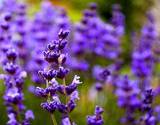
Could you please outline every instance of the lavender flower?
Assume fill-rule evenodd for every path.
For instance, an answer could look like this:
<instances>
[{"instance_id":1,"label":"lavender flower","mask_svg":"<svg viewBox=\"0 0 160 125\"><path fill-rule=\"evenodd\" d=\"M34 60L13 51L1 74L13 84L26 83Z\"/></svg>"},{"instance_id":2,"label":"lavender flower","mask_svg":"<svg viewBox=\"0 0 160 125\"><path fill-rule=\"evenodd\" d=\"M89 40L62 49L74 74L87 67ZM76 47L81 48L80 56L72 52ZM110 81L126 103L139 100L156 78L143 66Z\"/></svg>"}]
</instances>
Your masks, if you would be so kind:
<instances>
[{"instance_id":1,"label":"lavender flower","mask_svg":"<svg viewBox=\"0 0 160 125\"><path fill-rule=\"evenodd\" d=\"M72 125L69 118L68 117L64 117L63 116L61 125Z\"/></svg>"},{"instance_id":2,"label":"lavender flower","mask_svg":"<svg viewBox=\"0 0 160 125\"><path fill-rule=\"evenodd\" d=\"M22 125L31 125L30 122L30 121L34 119L34 115L32 111L31 110L27 110L25 114L25 119L23 121Z\"/></svg>"},{"instance_id":3,"label":"lavender flower","mask_svg":"<svg viewBox=\"0 0 160 125\"><path fill-rule=\"evenodd\" d=\"M4 46L2 46L3 49L8 48L11 46L15 47L19 53L19 55L18 55L21 60L21 64L25 69L28 62L28 58L30 53L29 52L31 51L27 51L30 49L28 43L29 45L28 38L28 24L29 20L27 20L26 4L18 2L17 0L13 0L9 1L7 0L2 2L2 11L4 14L3 20L4 20L1 25L2 30L3 34L1 37L1 39L4 43Z\"/></svg>"},{"instance_id":4,"label":"lavender flower","mask_svg":"<svg viewBox=\"0 0 160 125\"><path fill-rule=\"evenodd\" d=\"M134 112L137 108L138 110L140 106L140 101L138 97L138 94L140 91L138 87L136 82L129 80L128 76L125 76L120 79L122 80L120 80L116 90L115 93L117 95L118 99L118 106L126 109L126 113L124 117L121 120L122 123L131 124L135 124L136 120L135 122L135 116Z\"/></svg>"},{"instance_id":5,"label":"lavender flower","mask_svg":"<svg viewBox=\"0 0 160 125\"><path fill-rule=\"evenodd\" d=\"M9 118L9 122L8 120L7 125L19 125L19 124L16 119L14 114L12 113L11 112L8 116Z\"/></svg>"},{"instance_id":6,"label":"lavender flower","mask_svg":"<svg viewBox=\"0 0 160 125\"><path fill-rule=\"evenodd\" d=\"M22 123L25 123L25 118L24 121L21 121L20 118L22 118L24 114L23 113L25 110L26 109L23 103L24 98L23 91L24 79L27 75L25 71L22 71L20 67L16 64L17 53L16 52L13 48L11 48L6 51L6 58L4 62L3 69L6 73L7 74L3 74L3 78L4 82L6 88L5 93L3 97L5 102L5 106L7 107L7 111L9 119L8 123L6 124L11 125L18 125ZM31 117L31 119L28 119L28 125L30 124L30 120L35 118L33 117ZM26 114L28 112L27 110ZM30 113L32 112L31 110ZM32 115L33 116L33 112Z\"/></svg>"},{"instance_id":7,"label":"lavender flower","mask_svg":"<svg viewBox=\"0 0 160 125\"><path fill-rule=\"evenodd\" d=\"M30 28L29 26L30 20L28 20L27 13L27 5L25 3L21 3L17 2L16 9L14 13L14 16L12 22L13 22L12 27L13 27L12 30L12 42L13 40L15 47L16 45L17 50L19 53L19 57L21 61L21 65L26 69L28 73L28 67L27 69L28 61L30 58L30 50L31 50L29 39L30 35L29 37L29 28Z\"/></svg>"},{"instance_id":8,"label":"lavender flower","mask_svg":"<svg viewBox=\"0 0 160 125\"><path fill-rule=\"evenodd\" d=\"M142 90L143 91L148 88L150 87L150 83L152 76L154 65L154 60L155 60L153 55L152 48L153 44L156 39L156 32L153 19L152 19L150 14L148 18L148 22L142 29L142 35L140 40L137 45L138 46L135 46L132 56L132 71L133 73L137 78L139 82L139 85Z\"/></svg>"},{"instance_id":9,"label":"lavender flower","mask_svg":"<svg viewBox=\"0 0 160 125\"><path fill-rule=\"evenodd\" d=\"M0 24L0 29L1 37L0 35L1 46L0 48L1 52L2 56L3 55L3 53L10 47L11 33L10 29L11 30L10 24L11 26L11 21L12 15L9 13L4 13L4 15L2 17ZM1 56L1 62L2 64L3 60Z\"/></svg>"},{"instance_id":10,"label":"lavender flower","mask_svg":"<svg viewBox=\"0 0 160 125\"><path fill-rule=\"evenodd\" d=\"M95 87L97 91L101 91L102 90L104 85L107 80L108 76L110 75L110 71L106 68L103 68L99 66L95 66L93 70L93 76L96 80L96 82Z\"/></svg>"},{"instance_id":11,"label":"lavender flower","mask_svg":"<svg viewBox=\"0 0 160 125\"><path fill-rule=\"evenodd\" d=\"M33 41L32 49L33 47L32 55L32 59L29 64L30 64L29 67L31 74L32 79L34 83L40 84L44 83L44 80L40 77L37 74L38 71L43 69L45 68L47 64L43 59L42 53L44 46L45 46L49 43L47 42L50 41L54 39L57 39L58 34L57 33L61 28L65 29L69 29L70 25L70 23L69 19L65 10L57 7L54 7L51 2L47 1L43 1L41 4L41 8L39 12L38 12L34 15L34 19L31 22L31 26L30 30L31 34L30 33L31 39L32 43Z\"/></svg>"},{"instance_id":12,"label":"lavender flower","mask_svg":"<svg viewBox=\"0 0 160 125\"><path fill-rule=\"evenodd\" d=\"M112 17L111 21L113 25L115 28L115 32L117 36L121 37L124 33L125 27L125 23L124 25L125 21L125 17L123 13L121 11L121 6L117 4L114 4L112 8Z\"/></svg>"},{"instance_id":13,"label":"lavender flower","mask_svg":"<svg viewBox=\"0 0 160 125\"><path fill-rule=\"evenodd\" d=\"M76 100L79 100L77 88L80 83L81 85L81 82L79 80L80 77L76 75L75 76L73 80L70 84L66 84L65 80L67 73L68 75L69 70L63 66L65 64L67 57L67 55L63 53L67 42L66 39L69 33L70 32L66 31L60 30L58 37L58 40L56 40L52 42L47 45L47 49L44 52L44 59L49 63L48 68L44 69L43 71L39 71L39 73L46 81L46 88L43 88L37 87L35 92L36 94L37 95L41 97L47 98L47 101L42 103L41 102L41 107L51 113L52 118L53 120L53 114L55 110L58 110L62 115L62 124L65 125L71 124L70 118L69 117L69 113L73 111L73 110L76 106ZM62 102L60 98L58 97L62 94L65 98L67 98L66 102ZM59 84L56 79L61 79L63 83L64 84ZM54 124L56 124L55 121Z\"/></svg>"},{"instance_id":14,"label":"lavender flower","mask_svg":"<svg viewBox=\"0 0 160 125\"><path fill-rule=\"evenodd\" d=\"M89 55L90 56L101 57L105 58L103 59L108 59L113 60L119 57L120 53L121 53L120 40L121 37L124 33L124 17L122 13L120 12L120 8L118 9L113 9L113 20L114 20L112 24L103 22L98 15L97 10L97 6L95 3L91 3L88 8L84 11L82 20L78 23L75 26L75 30L73 36L73 43L71 44L72 52L72 57L69 63L67 64L71 63L70 67L75 70L84 70L84 71L88 70L88 68L92 67L91 59L87 60ZM120 23L115 23L118 22ZM73 59L73 64L72 62Z\"/></svg>"},{"instance_id":15,"label":"lavender flower","mask_svg":"<svg viewBox=\"0 0 160 125\"><path fill-rule=\"evenodd\" d=\"M141 117L140 122L142 125L156 125L156 118L153 114L152 104L153 100L154 94L152 89L149 89L145 91L143 97L142 102L143 100L141 108L144 113L145 113L144 116Z\"/></svg>"},{"instance_id":16,"label":"lavender flower","mask_svg":"<svg viewBox=\"0 0 160 125\"><path fill-rule=\"evenodd\" d=\"M119 83L119 80L121 76L120 71L122 68L122 64L123 64L122 60L116 60L116 62L108 66L107 68L110 72L110 74L107 79L107 83L108 83L112 84L114 88L113 87L114 91L117 87Z\"/></svg>"},{"instance_id":17,"label":"lavender flower","mask_svg":"<svg viewBox=\"0 0 160 125\"><path fill-rule=\"evenodd\" d=\"M87 116L87 125L103 125L104 123L102 116L103 111L104 112L102 108L98 106L96 106L94 115L92 116Z\"/></svg>"}]
</instances>

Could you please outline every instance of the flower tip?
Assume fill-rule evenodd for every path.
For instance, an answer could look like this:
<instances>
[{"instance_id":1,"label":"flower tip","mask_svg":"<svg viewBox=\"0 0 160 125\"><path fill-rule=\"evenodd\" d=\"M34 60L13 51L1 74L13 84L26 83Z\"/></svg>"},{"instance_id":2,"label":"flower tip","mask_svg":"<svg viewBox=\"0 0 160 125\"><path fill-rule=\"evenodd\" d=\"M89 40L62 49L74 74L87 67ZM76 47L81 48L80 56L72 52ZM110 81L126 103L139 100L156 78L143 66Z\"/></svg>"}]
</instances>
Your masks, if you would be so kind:
<instances>
[{"instance_id":1,"label":"flower tip","mask_svg":"<svg viewBox=\"0 0 160 125\"><path fill-rule=\"evenodd\" d=\"M96 10L97 8L97 4L93 2L89 4L89 8L92 10Z\"/></svg>"},{"instance_id":2,"label":"flower tip","mask_svg":"<svg viewBox=\"0 0 160 125\"><path fill-rule=\"evenodd\" d=\"M69 30L65 30L61 29L58 34L59 38L64 39L69 35Z\"/></svg>"}]
</instances>

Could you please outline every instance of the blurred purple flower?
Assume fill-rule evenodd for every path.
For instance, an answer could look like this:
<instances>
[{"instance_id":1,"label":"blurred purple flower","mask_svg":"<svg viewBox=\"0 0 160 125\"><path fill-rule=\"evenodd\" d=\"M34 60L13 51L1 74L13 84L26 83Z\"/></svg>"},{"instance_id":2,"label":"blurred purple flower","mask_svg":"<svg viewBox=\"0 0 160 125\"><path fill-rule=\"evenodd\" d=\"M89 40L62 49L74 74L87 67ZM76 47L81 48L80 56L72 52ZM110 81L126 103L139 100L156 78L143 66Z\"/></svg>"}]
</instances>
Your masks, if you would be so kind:
<instances>
[{"instance_id":1,"label":"blurred purple flower","mask_svg":"<svg viewBox=\"0 0 160 125\"><path fill-rule=\"evenodd\" d=\"M2 79L3 77L5 88L6 88L4 94L3 98L4 98L5 103L4 103L7 108L7 112L8 114L9 120L7 124L10 125L17 125L21 124L21 122L23 123L23 121L21 121L17 118L18 116L25 115L23 114L26 108L25 107L23 103L24 97L23 93L24 79L27 75L27 73L20 68L16 63L17 63L17 55L18 55L16 51L12 48L11 48L7 50L6 53L5 63L2 65L4 70L6 73L5 75L4 73ZM27 122L30 123L30 120L32 119L28 119ZM32 112L32 116L33 118L33 114ZM26 120L25 118L24 121Z\"/></svg>"},{"instance_id":2,"label":"blurred purple flower","mask_svg":"<svg viewBox=\"0 0 160 125\"><path fill-rule=\"evenodd\" d=\"M87 125L103 125L104 123L102 116L103 111L104 112L102 108L98 106L96 106L94 115L92 116L87 116Z\"/></svg>"}]
</instances>

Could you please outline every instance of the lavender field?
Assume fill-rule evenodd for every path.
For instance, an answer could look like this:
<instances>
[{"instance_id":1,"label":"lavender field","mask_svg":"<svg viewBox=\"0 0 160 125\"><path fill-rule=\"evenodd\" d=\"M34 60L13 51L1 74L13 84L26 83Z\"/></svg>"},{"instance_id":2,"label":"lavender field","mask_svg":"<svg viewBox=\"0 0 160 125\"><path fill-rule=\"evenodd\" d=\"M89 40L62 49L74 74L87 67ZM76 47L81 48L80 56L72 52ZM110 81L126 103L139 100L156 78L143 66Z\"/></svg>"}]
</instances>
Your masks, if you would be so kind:
<instances>
[{"instance_id":1,"label":"lavender field","mask_svg":"<svg viewBox=\"0 0 160 125\"><path fill-rule=\"evenodd\" d=\"M100 0L68 0L70 1L60 0L0 0L0 125L160 125L160 42L159 17L155 10L159 4L156 3L156 0Z\"/></svg>"}]
</instances>

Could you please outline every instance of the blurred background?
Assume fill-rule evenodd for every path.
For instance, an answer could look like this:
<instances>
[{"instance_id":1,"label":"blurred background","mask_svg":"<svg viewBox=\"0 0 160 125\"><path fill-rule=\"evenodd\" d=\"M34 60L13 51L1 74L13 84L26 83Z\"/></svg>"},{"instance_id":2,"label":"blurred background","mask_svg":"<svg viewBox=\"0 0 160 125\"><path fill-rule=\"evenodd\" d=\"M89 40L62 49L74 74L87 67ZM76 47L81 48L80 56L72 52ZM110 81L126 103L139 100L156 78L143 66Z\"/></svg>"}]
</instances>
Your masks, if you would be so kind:
<instances>
[{"instance_id":1,"label":"blurred background","mask_svg":"<svg viewBox=\"0 0 160 125\"><path fill-rule=\"evenodd\" d=\"M82 12L88 5L88 3L92 2L96 2L98 6L98 12L101 17L104 21L108 21L111 17L111 13L112 5L116 3L120 4L122 8L122 12L124 13L126 20L126 33L124 37L122 42L123 50L123 57L122 57L125 63L125 67L122 72L125 74L129 71L130 56L131 40L131 33L135 31L140 33L140 29L146 20L146 12L151 10L156 19L157 30L159 30L160 32L160 1L158 0L50 0L53 4L55 6L59 6L65 8L69 17L73 23L80 20L82 17ZM93 114L93 110L95 106L95 102L99 100L93 101L88 100L87 93L89 86L85 85L88 83L86 82L91 83L90 79L85 79L86 84L85 82L82 88L84 89L80 89L80 93L83 93L83 96L79 97L81 98L76 109L75 110L71 115L75 121L75 122L79 123L81 123L77 125L85 125L86 121L85 116L89 114ZM122 115L124 111L123 110L118 108L115 102L116 102L116 97L112 94L112 90L108 89L105 92L100 93L102 98L104 98L103 101L106 102L104 106L106 110L107 114L105 112L104 116L105 120L105 125L119 125L119 120ZM51 125L51 121L49 113L45 111L41 110L40 103L44 100L40 99L36 99L38 98L32 95L34 94L28 92L28 90L26 89L25 92L26 97L25 102L28 108L33 109L33 110L35 114L35 119L32 124L35 125ZM37 12L40 8L41 2L43 1L39 0L23 0L29 4L28 8L30 17L32 18L33 14ZM5 122L7 118L6 115L2 101L2 98L0 98L0 125L4 125ZM31 82L32 81L28 80L25 82L27 83L26 87L27 88L28 87ZM2 84L0 84L0 92L2 92L4 89ZM56 118L59 118L60 113L57 113ZM160 67L156 69L158 73L159 71ZM83 82L83 78L82 76L82 80ZM107 95L107 100L106 98ZM29 101L26 100L31 100Z\"/></svg>"},{"instance_id":2,"label":"blurred background","mask_svg":"<svg viewBox=\"0 0 160 125\"><path fill-rule=\"evenodd\" d=\"M104 20L108 20L111 16L111 8L113 4L118 3L120 4L122 8L122 12L125 14L126 20L126 29L129 30L137 30L135 29L140 28L141 25L144 21L146 11L154 9L154 10L158 9L158 0L119 0L66 0L49 0L54 4L52 5L64 7L67 11L69 15L73 22L78 20L80 19L82 15L81 14L82 10L86 8L89 2L95 2L99 5L98 6L99 13ZM35 11L38 10L41 0L27 0L28 3L32 5L32 6L30 9L31 13L37 12ZM156 14L158 14L157 12Z\"/></svg>"},{"instance_id":3,"label":"blurred background","mask_svg":"<svg viewBox=\"0 0 160 125\"><path fill-rule=\"evenodd\" d=\"M126 35L124 37L122 42L123 52L123 58L126 62L126 64L129 63L130 59L129 52L131 45L131 36L132 32L140 32L140 27L141 29L146 20L146 13L149 11L151 11L154 16L156 21L156 25L157 31L160 31L160 25L159 21L160 13L159 14L160 8L160 1L158 0L112 0L67 0L49 0L54 4L52 5L57 6L65 8L69 17L73 23L80 20L82 18L83 14L83 10L87 8L89 3L92 2L96 2L98 6L98 13L103 20L107 22L111 18L112 14L111 16L112 5L116 3L120 4L122 8L122 11L125 16L125 31ZM41 4L42 0L26 0L30 5L29 9L30 11L30 15L32 15L37 11L38 11L40 7L40 2Z\"/></svg>"}]
</instances>

